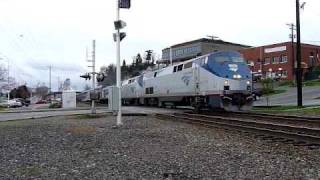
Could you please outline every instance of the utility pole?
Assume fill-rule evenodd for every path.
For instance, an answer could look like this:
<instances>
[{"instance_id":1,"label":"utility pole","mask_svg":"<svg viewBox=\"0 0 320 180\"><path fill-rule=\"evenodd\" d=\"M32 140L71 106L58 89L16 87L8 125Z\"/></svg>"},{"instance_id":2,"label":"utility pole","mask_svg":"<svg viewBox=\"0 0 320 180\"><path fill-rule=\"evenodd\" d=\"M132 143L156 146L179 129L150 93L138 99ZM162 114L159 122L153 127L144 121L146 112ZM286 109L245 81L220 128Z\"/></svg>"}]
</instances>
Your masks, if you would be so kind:
<instances>
[{"instance_id":1,"label":"utility pole","mask_svg":"<svg viewBox=\"0 0 320 180\"><path fill-rule=\"evenodd\" d=\"M50 64L49 69L49 89L50 101L51 99L51 75L52 67Z\"/></svg>"},{"instance_id":2,"label":"utility pole","mask_svg":"<svg viewBox=\"0 0 320 180\"><path fill-rule=\"evenodd\" d=\"M293 23L287 24L289 27L291 31L291 33L289 37L291 38L291 42L292 56L291 54L292 58L292 73L294 81L296 79L295 76L296 73L295 68L296 70L295 63L296 65L295 60L295 54L294 45L295 33L294 35L295 26Z\"/></svg>"},{"instance_id":3,"label":"utility pole","mask_svg":"<svg viewBox=\"0 0 320 180\"><path fill-rule=\"evenodd\" d=\"M172 67L173 63L173 53L172 55L173 51L172 53L172 47L170 47L169 57L170 55L169 59L170 57L170 64Z\"/></svg>"},{"instance_id":4,"label":"utility pole","mask_svg":"<svg viewBox=\"0 0 320 180\"><path fill-rule=\"evenodd\" d=\"M298 107L302 107L303 106L302 91L302 79L301 62L301 45L300 28L300 1L298 0L296 0L296 17L297 35L297 69L296 73L297 87L297 103Z\"/></svg>"},{"instance_id":5,"label":"utility pole","mask_svg":"<svg viewBox=\"0 0 320 180\"><path fill-rule=\"evenodd\" d=\"M114 39L116 43L116 56L117 64L116 62L117 70L116 75L117 80L118 98L118 105L117 122L117 126L121 126L123 124L122 121L122 114L121 107L122 103L121 96L121 74L120 55L120 43L122 39L126 37L126 33L122 32L120 32L120 29L123 29L126 25L126 23L125 22L120 20L120 8L127 9L129 9L131 6L131 0L116 0L116 20L114 23L116 31L117 32L113 34Z\"/></svg>"},{"instance_id":6,"label":"utility pole","mask_svg":"<svg viewBox=\"0 0 320 180\"><path fill-rule=\"evenodd\" d=\"M8 104L9 103L10 97L10 60L8 59L7 58L8 62L8 98L7 96L8 100Z\"/></svg>"},{"instance_id":7,"label":"utility pole","mask_svg":"<svg viewBox=\"0 0 320 180\"><path fill-rule=\"evenodd\" d=\"M92 51L92 86L94 94L94 96L96 96L95 85L95 72L96 74L95 69L95 54L96 42L94 39L92 43L93 48L92 46L93 50ZM92 114L96 114L95 101L93 98L92 103L92 109L91 107Z\"/></svg>"}]
</instances>

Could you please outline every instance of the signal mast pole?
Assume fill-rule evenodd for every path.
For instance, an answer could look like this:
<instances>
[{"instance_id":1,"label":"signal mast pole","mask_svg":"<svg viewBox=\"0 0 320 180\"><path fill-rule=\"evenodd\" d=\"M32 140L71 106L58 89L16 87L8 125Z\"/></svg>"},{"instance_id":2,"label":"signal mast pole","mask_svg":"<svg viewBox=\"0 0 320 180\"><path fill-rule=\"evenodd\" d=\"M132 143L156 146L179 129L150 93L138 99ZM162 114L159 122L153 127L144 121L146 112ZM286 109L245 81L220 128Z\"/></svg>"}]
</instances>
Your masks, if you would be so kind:
<instances>
[{"instance_id":1,"label":"signal mast pole","mask_svg":"<svg viewBox=\"0 0 320 180\"><path fill-rule=\"evenodd\" d=\"M95 89L95 72L96 74L95 69L95 54L96 42L94 39L92 43L93 48L92 53L92 86L94 94L94 96L96 96ZM91 112L92 114L96 114L95 102L94 98L92 101L92 105Z\"/></svg>"},{"instance_id":2,"label":"signal mast pole","mask_svg":"<svg viewBox=\"0 0 320 180\"><path fill-rule=\"evenodd\" d=\"M118 102L119 104L117 116L117 126L121 126L123 124L122 121L122 120L121 101L121 75L120 58L120 29L117 29L116 34L116 55L117 63L116 61L117 68L116 72L117 86L119 92L118 93ZM120 19L120 0L116 0L116 21L119 21Z\"/></svg>"},{"instance_id":3,"label":"signal mast pole","mask_svg":"<svg viewBox=\"0 0 320 180\"><path fill-rule=\"evenodd\" d=\"M96 75L95 68L95 50L96 42L94 39L92 42L92 58L90 61L88 58L88 51L86 48L86 55L87 61L92 63L92 65L87 67L91 67L92 69L92 73L91 71L92 77L92 87L93 93L91 97L91 92L90 95L92 100L91 111L92 114L96 114L95 102L94 98L96 97L92 97L95 96L96 96L95 89L95 73Z\"/></svg>"}]
</instances>

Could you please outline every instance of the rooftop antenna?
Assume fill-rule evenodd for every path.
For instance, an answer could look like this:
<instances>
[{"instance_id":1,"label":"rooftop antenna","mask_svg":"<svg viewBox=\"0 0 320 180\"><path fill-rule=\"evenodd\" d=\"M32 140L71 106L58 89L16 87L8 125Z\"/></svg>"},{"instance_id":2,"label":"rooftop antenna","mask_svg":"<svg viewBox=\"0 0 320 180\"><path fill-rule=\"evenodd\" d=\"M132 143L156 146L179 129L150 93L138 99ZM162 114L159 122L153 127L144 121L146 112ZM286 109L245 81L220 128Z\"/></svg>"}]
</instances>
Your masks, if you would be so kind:
<instances>
[{"instance_id":1,"label":"rooftop antenna","mask_svg":"<svg viewBox=\"0 0 320 180\"><path fill-rule=\"evenodd\" d=\"M212 35L207 35L206 37L212 40L219 39L219 37Z\"/></svg>"},{"instance_id":2,"label":"rooftop antenna","mask_svg":"<svg viewBox=\"0 0 320 180\"><path fill-rule=\"evenodd\" d=\"M304 10L306 3L307 2L303 2L300 7L300 8Z\"/></svg>"}]
</instances>

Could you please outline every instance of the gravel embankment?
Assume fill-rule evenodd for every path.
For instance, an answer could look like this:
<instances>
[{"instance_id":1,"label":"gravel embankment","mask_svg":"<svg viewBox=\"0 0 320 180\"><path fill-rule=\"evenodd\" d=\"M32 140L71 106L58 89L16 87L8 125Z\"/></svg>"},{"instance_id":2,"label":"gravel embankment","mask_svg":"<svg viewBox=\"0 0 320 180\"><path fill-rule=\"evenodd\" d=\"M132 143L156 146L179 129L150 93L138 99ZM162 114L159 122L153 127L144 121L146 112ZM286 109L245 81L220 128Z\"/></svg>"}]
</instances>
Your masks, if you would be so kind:
<instances>
[{"instance_id":1,"label":"gravel embankment","mask_svg":"<svg viewBox=\"0 0 320 180\"><path fill-rule=\"evenodd\" d=\"M202 127L178 122L158 120L152 117L124 117L125 125L119 129L111 128L115 123L115 117L108 117L94 119L63 117L35 120L4 122L0 122L0 179L142 179L320 179L320 150L310 150L304 147L297 147L280 143L273 143L236 132Z\"/></svg>"}]
</instances>

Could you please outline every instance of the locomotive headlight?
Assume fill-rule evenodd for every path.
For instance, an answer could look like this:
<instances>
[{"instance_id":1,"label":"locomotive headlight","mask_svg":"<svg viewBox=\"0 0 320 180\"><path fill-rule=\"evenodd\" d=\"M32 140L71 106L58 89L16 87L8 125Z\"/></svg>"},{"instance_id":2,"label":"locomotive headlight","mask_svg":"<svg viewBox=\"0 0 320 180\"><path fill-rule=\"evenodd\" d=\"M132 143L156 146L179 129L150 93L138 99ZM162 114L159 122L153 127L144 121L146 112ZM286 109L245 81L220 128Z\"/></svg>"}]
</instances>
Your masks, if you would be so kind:
<instances>
[{"instance_id":1,"label":"locomotive headlight","mask_svg":"<svg viewBox=\"0 0 320 180\"><path fill-rule=\"evenodd\" d=\"M233 75L233 79L241 79L243 77L241 75L237 74L235 75Z\"/></svg>"},{"instance_id":2,"label":"locomotive headlight","mask_svg":"<svg viewBox=\"0 0 320 180\"><path fill-rule=\"evenodd\" d=\"M248 86L249 85L252 83L249 81L246 82Z\"/></svg>"},{"instance_id":3,"label":"locomotive headlight","mask_svg":"<svg viewBox=\"0 0 320 180\"><path fill-rule=\"evenodd\" d=\"M227 80L225 80L224 83L225 86L228 86L229 85L229 81Z\"/></svg>"}]
</instances>

